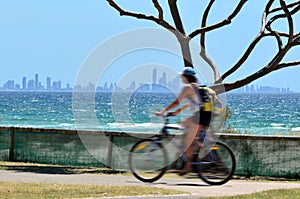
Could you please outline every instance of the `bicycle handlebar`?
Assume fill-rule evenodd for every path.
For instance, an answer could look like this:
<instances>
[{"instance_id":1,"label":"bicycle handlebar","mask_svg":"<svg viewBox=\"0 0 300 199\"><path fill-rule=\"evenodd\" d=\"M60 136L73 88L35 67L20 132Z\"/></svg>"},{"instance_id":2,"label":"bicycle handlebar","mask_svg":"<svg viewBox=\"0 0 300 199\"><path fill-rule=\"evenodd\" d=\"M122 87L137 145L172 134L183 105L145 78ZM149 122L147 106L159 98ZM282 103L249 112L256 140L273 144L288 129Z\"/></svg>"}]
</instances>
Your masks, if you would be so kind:
<instances>
[{"instance_id":1,"label":"bicycle handlebar","mask_svg":"<svg viewBox=\"0 0 300 199\"><path fill-rule=\"evenodd\" d=\"M169 112L166 114L162 114L159 112L157 112L153 113L157 116L161 116L161 117L165 118L173 116L175 116L177 115L173 113L175 112Z\"/></svg>"},{"instance_id":2,"label":"bicycle handlebar","mask_svg":"<svg viewBox=\"0 0 300 199\"><path fill-rule=\"evenodd\" d=\"M163 129L167 129L180 130L186 130L186 128L179 125L173 124L170 125L169 122L169 117L172 117L177 115L173 113L175 112L168 112L167 114L161 115L157 114L155 115L160 116L164 118L165 120L165 121Z\"/></svg>"}]
</instances>

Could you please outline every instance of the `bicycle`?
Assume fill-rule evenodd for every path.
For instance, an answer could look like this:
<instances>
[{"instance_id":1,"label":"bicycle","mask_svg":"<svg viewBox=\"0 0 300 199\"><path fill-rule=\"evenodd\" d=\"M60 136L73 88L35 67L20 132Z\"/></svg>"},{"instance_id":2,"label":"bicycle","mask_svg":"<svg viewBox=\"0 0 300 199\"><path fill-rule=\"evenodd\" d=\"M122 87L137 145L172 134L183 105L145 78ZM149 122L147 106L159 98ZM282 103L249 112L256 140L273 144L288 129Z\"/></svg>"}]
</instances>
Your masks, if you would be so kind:
<instances>
[{"instance_id":1,"label":"bicycle","mask_svg":"<svg viewBox=\"0 0 300 199\"><path fill-rule=\"evenodd\" d=\"M168 114L165 119L164 124L158 135L156 135L151 138L143 139L134 144L130 151L129 160L129 166L132 174L138 179L144 182L155 182L161 178L169 168L182 169L185 161L187 161L187 157L182 150L182 144L179 144L174 138L177 134L171 134L169 130L171 129L177 131L185 131L186 128L179 126L170 125L168 117L172 116ZM195 173L206 183L212 185L222 185L229 181L233 176L236 166L236 162L234 154L228 145L222 142L208 139L205 139L207 131L202 130L194 144L192 166ZM177 149L176 160L172 162L169 162L169 157L164 142L167 141L171 141L172 145Z\"/></svg>"}]
</instances>

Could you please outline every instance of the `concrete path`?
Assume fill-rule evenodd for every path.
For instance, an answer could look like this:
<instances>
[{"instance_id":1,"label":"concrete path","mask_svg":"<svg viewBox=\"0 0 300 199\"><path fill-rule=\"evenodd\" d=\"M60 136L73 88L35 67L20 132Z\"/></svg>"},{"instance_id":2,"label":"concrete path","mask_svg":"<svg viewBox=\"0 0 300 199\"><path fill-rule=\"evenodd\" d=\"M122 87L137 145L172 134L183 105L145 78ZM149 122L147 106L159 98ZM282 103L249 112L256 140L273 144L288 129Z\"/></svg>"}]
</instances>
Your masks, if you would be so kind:
<instances>
[{"instance_id":1,"label":"concrete path","mask_svg":"<svg viewBox=\"0 0 300 199\"><path fill-rule=\"evenodd\" d=\"M241 194L248 194L256 192L260 192L266 190L285 188L300 188L300 183L294 182L261 182L237 180L232 180L221 186L209 186L197 178L163 178L154 183L144 183L139 181L132 176L109 175L99 174L51 174L43 173L25 172L10 170L0 170L0 181L13 182L45 182L52 183L75 184L94 184L128 186L150 186L183 191L190 193L184 195L161 197L163 196L155 197L134 197L137 198L199 198L213 196L229 196ZM133 197L118 197L123 199Z\"/></svg>"}]
</instances>

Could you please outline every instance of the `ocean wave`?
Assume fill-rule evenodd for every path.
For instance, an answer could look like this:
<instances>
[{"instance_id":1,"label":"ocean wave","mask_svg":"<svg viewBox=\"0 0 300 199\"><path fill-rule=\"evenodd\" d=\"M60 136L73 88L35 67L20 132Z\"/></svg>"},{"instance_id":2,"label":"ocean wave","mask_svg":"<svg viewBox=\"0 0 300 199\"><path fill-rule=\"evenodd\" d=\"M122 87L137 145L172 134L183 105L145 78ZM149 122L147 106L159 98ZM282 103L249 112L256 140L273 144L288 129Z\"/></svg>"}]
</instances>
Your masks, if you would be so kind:
<instances>
[{"instance_id":1,"label":"ocean wave","mask_svg":"<svg viewBox=\"0 0 300 199\"><path fill-rule=\"evenodd\" d=\"M104 125L104 129L109 130L119 131L132 132L140 132L138 133L144 132L146 133L151 132L151 133L155 132L159 132L163 125L162 123L151 123L147 122L143 123L118 123L114 122L116 123L107 123L105 127Z\"/></svg>"},{"instance_id":2,"label":"ocean wave","mask_svg":"<svg viewBox=\"0 0 300 199\"><path fill-rule=\"evenodd\" d=\"M288 129L290 128L285 125L286 124L280 123L272 123L270 124L273 129L280 129L285 130L283 129Z\"/></svg>"},{"instance_id":3,"label":"ocean wave","mask_svg":"<svg viewBox=\"0 0 300 199\"><path fill-rule=\"evenodd\" d=\"M13 116L13 120L17 120L21 121L30 120L28 118L19 116Z\"/></svg>"},{"instance_id":4,"label":"ocean wave","mask_svg":"<svg viewBox=\"0 0 300 199\"><path fill-rule=\"evenodd\" d=\"M119 123L116 122L112 123L107 123L107 125L111 127L128 128L135 128L139 127L146 128L155 128L162 127L162 124L160 123L148 123L150 122L144 123Z\"/></svg>"},{"instance_id":5,"label":"ocean wave","mask_svg":"<svg viewBox=\"0 0 300 199\"><path fill-rule=\"evenodd\" d=\"M280 123L271 123L270 125L273 127L281 127L285 125L286 124Z\"/></svg>"},{"instance_id":6,"label":"ocean wave","mask_svg":"<svg viewBox=\"0 0 300 199\"><path fill-rule=\"evenodd\" d=\"M290 129L292 130L290 131L296 132L300 132L300 127L295 127Z\"/></svg>"},{"instance_id":7,"label":"ocean wave","mask_svg":"<svg viewBox=\"0 0 300 199\"><path fill-rule=\"evenodd\" d=\"M70 123L61 123L57 125L60 127L74 127L74 125Z\"/></svg>"}]
</instances>

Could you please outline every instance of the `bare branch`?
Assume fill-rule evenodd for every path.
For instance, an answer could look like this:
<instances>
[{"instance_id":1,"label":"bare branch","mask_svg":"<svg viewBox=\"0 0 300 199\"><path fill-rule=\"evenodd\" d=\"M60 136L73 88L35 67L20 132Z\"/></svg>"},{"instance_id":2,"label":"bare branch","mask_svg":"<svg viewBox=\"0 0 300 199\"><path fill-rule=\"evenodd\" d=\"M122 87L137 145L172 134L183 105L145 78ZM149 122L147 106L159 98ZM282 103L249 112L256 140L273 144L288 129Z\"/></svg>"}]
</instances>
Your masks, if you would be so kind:
<instances>
[{"instance_id":1,"label":"bare branch","mask_svg":"<svg viewBox=\"0 0 300 199\"><path fill-rule=\"evenodd\" d=\"M200 55L209 65L213 71L214 72L214 76L215 82L220 81L222 81L222 78L220 78L220 74L218 69L214 62L213 61L208 55L206 51L205 40L205 35L206 31L202 31L202 32L198 33L202 35L200 35L200 40L201 50ZM202 30L206 28L206 23L208 16L208 15L215 0L211 0L206 8L202 18L201 28ZM247 1L240 1L240 2L237 7L234 11L227 19L220 23L224 23L225 26L227 22L229 24L231 21L238 13L246 2ZM193 33L191 33L190 36L193 37ZM195 33L197 31L196 29Z\"/></svg>"},{"instance_id":2,"label":"bare branch","mask_svg":"<svg viewBox=\"0 0 300 199\"><path fill-rule=\"evenodd\" d=\"M220 74L218 69L214 62L213 61L208 55L206 52L205 39L205 33L207 32L202 32L200 36L200 47L201 45L200 55L209 65L214 73L214 81L218 80L220 78ZM216 0L211 0L206 8L202 18L201 28L205 27L209 12L212 6L215 1Z\"/></svg>"},{"instance_id":3,"label":"bare branch","mask_svg":"<svg viewBox=\"0 0 300 199\"><path fill-rule=\"evenodd\" d=\"M204 28L206 26L206 22L208 17L209 12L212 6L215 1L216 0L211 0L206 9L205 10L205 11L202 18L201 28ZM202 32L200 36L200 43L201 47L205 49L205 33L207 32Z\"/></svg>"},{"instance_id":4,"label":"bare branch","mask_svg":"<svg viewBox=\"0 0 300 199\"><path fill-rule=\"evenodd\" d=\"M183 57L184 65L193 67L192 58L189 45L190 39L186 37L185 31L177 5L177 0L168 0L168 2L171 14L175 25L177 30L181 35L177 37L180 44Z\"/></svg>"},{"instance_id":5,"label":"bare branch","mask_svg":"<svg viewBox=\"0 0 300 199\"><path fill-rule=\"evenodd\" d=\"M250 55L253 50L260 40L265 36L266 36L264 32L265 30L266 23L266 19L269 13L269 10L272 5L274 2L274 0L270 0L266 6L264 12L262 16L261 23L261 27L260 31L253 41L251 43L243 55L238 61L235 65L222 75L220 79L216 81L216 83L220 83L229 76L241 67L242 65L247 59Z\"/></svg>"},{"instance_id":6,"label":"bare branch","mask_svg":"<svg viewBox=\"0 0 300 199\"><path fill-rule=\"evenodd\" d=\"M185 32L182 22L178 9L177 4L177 0L168 0L168 2L171 13L173 20L177 29L181 34L185 35Z\"/></svg>"},{"instance_id":7,"label":"bare branch","mask_svg":"<svg viewBox=\"0 0 300 199\"><path fill-rule=\"evenodd\" d=\"M264 12L262 18L262 25L261 29L259 33L249 46L246 51L236 64L221 76L221 78L216 82L219 83L221 82L230 75L234 73L236 70L240 68L247 59L255 47L262 38L266 36L273 36L276 38L278 45L279 52L283 52L283 43L281 39L281 36L286 37L292 42L291 38L293 38L293 33L292 35L293 28L292 19L289 12L287 9L288 8L284 8L284 3L281 9L285 9L285 14L282 14L274 16L268 23L266 23L266 19L269 13L270 8L274 2L274 0L270 0L267 5ZM289 21L290 28L290 32L289 34L275 31L270 28L270 24L275 21L275 20L283 17L287 17L288 15L290 16ZM264 33L265 29L269 29L270 33ZM279 57L274 57L271 63L276 59ZM288 45L289 46L288 48L292 47Z\"/></svg>"},{"instance_id":8,"label":"bare branch","mask_svg":"<svg viewBox=\"0 0 300 199\"><path fill-rule=\"evenodd\" d=\"M216 92L220 93L229 91L234 89L239 88L248 84L274 71L289 67L295 66L299 66L300 64L300 60L295 61L291 62L279 63L283 58L290 48L291 47L287 47L287 48L279 52L269 64L257 72L243 79L239 80L235 82L225 83L219 83L212 86L212 88L217 91Z\"/></svg>"},{"instance_id":9,"label":"bare branch","mask_svg":"<svg viewBox=\"0 0 300 199\"><path fill-rule=\"evenodd\" d=\"M219 71L217 67L213 61L208 55L205 50L201 50L200 55L204 60L207 64L208 63L212 70L213 70L214 74L214 80L215 82L220 79L220 75Z\"/></svg>"},{"instance_id":10,"label":"bare branch","mask_svg":"<svg viewBox=\"0 0 300 199\"><path fill-rule=\"evenodd\" d=\"M158 12L158 16L160 20L163 20L163 10L160 5L158 1L159 0L152 0L153 3Z\"/></svg>"},{"instance_id":11,"label":"bare branch","mask_svg":"<svg viewBox=\"0 0 300 199\"><path fill-rule=\"evenodd\" d=\"M270 12L270 8L274 2L274 0L270 0L266 6L263 16L263 20L262 24L261 31L265 31L265 29L266 29L275 36L276 40L277 40L278 48L280 51L283 47L283 43L280 37L278 32L274 31L269 25L269 21L267 26L266 22L266 18L269 14Z\"/></svg>"},{"instance_id":12,"label":"bare branch","mask_svg":"<svg viewBox=\"0 0 300 199\"><path fill-rule=\"evenodd\" d=\"M232 83L217 84L215 89L220 89L221 87L219 86L223 85L225 88L225 92L241 87L250 83L274 71L280 69L278 68L277 68L279 64L286 54L291 47L292 46L286 46L286 47L277 53L268 65L267 65L260 70L253 74L248 76L245 78ZM284 65L285 64L281 65L284 66Z\"/></svg>"},{"instance_id":13,"label":"bare branch","mask_svg":"<svg viewBox=\"0 0 300 199\"><path fill-rule=\"evenodd\" d=\"M153 16L148 16L144 14L137 13L126 11L124 10L115 3L114 0L106 0L110 5L112 7L117 10L120 14L120 16L128 16L133 17L139 19L143 19L155 22L156 23L173 32L173 33L177 32L176 28L175 28L164 20L157 18Z\"/></svg>"},{"instance_id":14,"label":"bare branch","mask_svg":"<svg viewBox=\"0 0 300 199\"><path fill-rule=\"evenodd\" d=\"M300 59L299 61L284 63L277 65L277 67L275 69L266 71L267 70L262 71L262 73L256 73L241 80L239 80L235 82L219 83L212 86L212 87L217 93L228 92L228 91L236 89L251 83L252 82L276 70L277 70L291 66L296 66L300 65Z\"/></svg>"},{"instance_id":15,"label":"bare branch","mask_svg":"<svg viewBox=\"0 0 300 199\"><path fill-rule=\"evenodd\" d=\"M293 36L294 27L293 22L292 15L298 12L300 7L300 6L299 2L296 3L298 4L288 4L290 5L289 7L293 7L291 5L295 6L295 5L299 4L297 7L296 7L291 11L289 11L287 6L284 1L280 0L281 7L274 9L277 11L283 10L284 12L284 14L280 14L276 15L270 19L266 26L266 29L272 33L276 37L279 49L282 49L283 47L283 43L280 37L280 34L272 29L271 26L272 23L281 18L287 18L289 26L288 25L289 29L288 40L289 43L293 42L293 40L294 34ZM273 12L275 11L273 10L272 10Z\"/></svg>"},{"instance_id":16,"label":"bare branch","mask_svg":"<svg viewBox=\"0 0 300 199\"><path fill-rule=\"evenodd\" d=\"M138 19L142 19L152 21L160 25L168 30L174 34L178 40L182 51L183 59L185 66L191 66L192 64L191 54L190 52L189 43L190 39L185 36L184 30L181 21L176 2L176 0L169 0L169 4L173 17L176 27L176 28L171 25L163 19L163 12L161 7L158 2L159 1L153 0L152 1L153 3L156 8L159 12L159 18L153 17L155 16L148 16L144 14L126 11L116 4L114 0L106 0L109 4L109 5L115 9L119 12L121 16L128 16L133 17Z\"/></svg>"},{"instance_id":17,"label":"bare branch","mask_svg":"<svg viewBox=\"0 0 300 199\"><path fill-rule=\"evenodd\" d=\"M290 12L289 13L290 15L294 15L295 14L300 10L300 1L298 2L297 2L299 5L292 10L293 11L288 11L287 8L287 7L286 5L284 9L281 5L280 9L278 8L275 9L278 11L280 11L282 10L286 13L284 14L280 14L276 15L270 19L267 25L266 26L266 27L270 27L273 22L281 18L285 18L287 17L286 12ZM286 10L285 12L284 10L285 8ZM271 14L271 11L270 12Z\"/></svg>"},{"instance_id":18,"label":"bare branch","mask_svg":"<svg viewBox=\"0 0 300 199\"><path fill-rule=\"evenodd\" d=\"M292 66L296 66L300 65L300 60L292 62L290 62L282 63L277 65L276 70L277 70L288 67Z\"/></svg>"},{"instance_id":19,"label":"bare branch","mask_svg":"<svg viewBox=\"0 0 300 199\"><path fill-rule=\"evenodd\" d=\"M287 8L285 2L282 0L280 0L280 3L287 18L289 26L288 25L289 29L289 35L288 44L290 44L292 42L294 29L293 20L291 16L291 14Z\"/></svg>"},{"instance_id":20,"label":"bare branch","mask_svg":"<svg viewBox=\"0 0 300 199\"><path fill-rule=\"evenodd\" d=\"M299 33L295 35L294 34L294 38L292 43L290 44L293 46L295 46L300 45L300 33Z\"/></svg>"},{"instance_id":21,"label":"bare branch","mask_svg":"<svg viewBox=\"0 0 300 199\"><path fill-rule=\"evenodd\" d=\"M290 10L291 15L293 15L299 11L300 9L300 1L298 1L298 6L291 11Z\"/></svg>"},{"instance_id":22,"label":"bare branch","mask_svg":"<svg viewBox=\"0 0 300 199\"><path fill-rule=\"evenodd\" d=\"M291 48L300 45L300 32L295 34L294 31L294 26L293 15L300 12L300 0L287 4L286 5L285 0L277 0L280 2L280 6L272 9L271 8L275 1L276 0L268 0L261 21L261 28L258 34L250 44L242 56L232 68L231 68L220 77L219 72L213 61L206 52L206 34L210 31L223 27L231 23L233 19L237 16L247 1L248 0L240 0L231 14L224 20L211 25L207 25L207 20L215 0L210 0L202 16L201 28L193 31L187 37L186 35L177 4L177 0L168 0L169 8L175 25L170 24L164 20L164 11L159 2L159 0L151 0L158 13L157 17L144 14L127 11L123 9L115 3L115 0L106 0L110 5L112 7L119 12L121 16L127 16L152 21L172 32L177 38L181 47L183 59L185 66L192 63L190 48L189 44L192 39L200 34L200 41L201 47L200 56L209 64L215 75L215 85L211 86L218 92L226 92L246 85L274 71L284 68L300 65L300 60L291 62L287 62L281 63L284 58ZM277 53L266 66L263 67L258 71L234 82L222 83L224 79L231 75L243 65L260 41L266 37L273 37L277 40L278 49ZM287 20L288 32L280 32L272 29L273 23L280 19ZM287 38L287 42L283 43L283 38Z\"/></svg>"},{"instance_id":23,"label":"bare branch","mask_svg":"<svg viewBox=\"0 0 300 199\"><path fill-rule=\"evenodd\" d=\"M240 11L244 5L247 1L248 0L241 0L239 4L238 4L236 8L233 12L233 13L228 16L228 18L220 22L210 26L203 27L194 31L190 34L189 35L190 38L193 38L198 35L204 32L207 32L224 26L230 24L232 20Z\"/></svg>"},{"instance_id":24,"label":"bare branch","mask_svg":"<svg viewBox=\"0 0 300 199\"><path fill-rule=\"evenodd\" d=\"M246 51L243 55L238 61L235 65L222 75L220 79L216 81L218 82L216 83L220 83L221 82L237 70L238 70L247 59L250 55L253 50L258 43L265 35L263 32L260 32L257 36L252 42L249 46Z\"/></svg>"},{"instance_id":25,"label":"bare branch","mask_svg":"<svg viewBox=\"0 0 300 199\"><path fill-rule=\"evenodd\" d=\"M293 2L287 5L287 8L291 8L295 6L300 4L300 1L297 1ZM269 12L272 13L282 10L282 7L278 7L273 9Z\"/></svg>"},{"instance_id":26,"label":"bare branch","mask_svg":"<svg viewBox=\"0 0 300 199\"><path fill-rule=\"evenodd\" d=\"M269 1L266 6L265 9L265 13L267 13L267 16L270 12L270 9L271 7L274 2L274 0L269 0Z\"/></svg>"}]
</instances>

